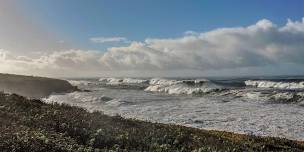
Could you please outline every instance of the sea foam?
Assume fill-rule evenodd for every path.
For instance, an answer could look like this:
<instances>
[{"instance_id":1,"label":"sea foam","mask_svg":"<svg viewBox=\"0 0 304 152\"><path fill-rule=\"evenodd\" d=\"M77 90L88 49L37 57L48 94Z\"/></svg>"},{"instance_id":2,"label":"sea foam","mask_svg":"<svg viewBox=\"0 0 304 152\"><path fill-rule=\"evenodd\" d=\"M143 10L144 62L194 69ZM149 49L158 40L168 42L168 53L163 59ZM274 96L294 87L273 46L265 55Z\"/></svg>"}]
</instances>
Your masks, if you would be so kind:
<instances>
[{"instance_id":1,"label":"sea foam","mask_svg":"<svg viewBox=\"0 0 304 152\"><path fill-rule=\"evenodd\" d=\"M108 85L125 85L140 84L146 84L150 81L142 79L128 78L101 78L100 77L99 82L104 83Z\"/></svg>"},{"instance_id":2,"label":"sea foam","mask_svg":"<svg viewBox=\"0 0 304 152\"><path fill-rule=\"evenodd\" d=\"M304 89L304 81L300 82L277 82L273 81L259 80L249 80L245 81L245 83L247 86L253 86L259 88L268 88L285 89Z\"/></svg>"},{"instance_id":3,"label":"sea foam","mask_svg":"<svg viewBox=\"0 0 304 152\"><path fill-rule=\"evenodd\" d=\"M160 92L170 94L179 94L177 95L184 94L189 94L187 95L194 94L199 94L208 93L220 90L222 88L212 83L207 80L199 79L201 80L178 80L158 79L152 79L150 80L150 84L145 90L145 91L156 92Z\"/></svg>"}]
</instances>

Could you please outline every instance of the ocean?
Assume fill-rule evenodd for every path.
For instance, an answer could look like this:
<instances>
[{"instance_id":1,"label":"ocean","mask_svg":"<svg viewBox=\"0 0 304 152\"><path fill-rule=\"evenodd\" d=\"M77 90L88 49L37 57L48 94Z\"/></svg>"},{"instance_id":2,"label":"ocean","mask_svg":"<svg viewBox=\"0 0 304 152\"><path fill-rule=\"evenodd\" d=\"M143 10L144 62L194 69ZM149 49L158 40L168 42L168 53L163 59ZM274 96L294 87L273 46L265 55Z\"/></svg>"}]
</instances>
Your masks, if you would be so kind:
<instances>
[{"instance_id":1,"label":"ocean","mask_svg":"<svg viewBox=\"0 0 304 152\"><path fill-rule=\"evenodd\" d=\"M236 77L184 78L98 78L67 79L70 83L85 91L62 94L53 94L47 98L42 99L46 102L51 103L55 102L60 103L83 107L90 111L101 111L109 115L119 115L126 118L133 118L146 121L183 125L186 126L211 130L220 130L232 132L264 136L272 136L298 140L304 140L304 77L300 76L279 76L275 77Z\"/></svg>"}]
</instances>

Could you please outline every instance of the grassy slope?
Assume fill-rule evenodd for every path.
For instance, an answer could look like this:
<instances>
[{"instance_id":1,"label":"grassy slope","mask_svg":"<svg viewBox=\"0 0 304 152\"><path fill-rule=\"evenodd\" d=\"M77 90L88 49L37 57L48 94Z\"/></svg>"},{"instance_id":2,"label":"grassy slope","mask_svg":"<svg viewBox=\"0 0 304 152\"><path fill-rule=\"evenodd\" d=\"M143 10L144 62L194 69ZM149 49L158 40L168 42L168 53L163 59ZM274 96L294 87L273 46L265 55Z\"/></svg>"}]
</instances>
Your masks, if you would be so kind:
<instances>
[{"instance_id":1,"label":"grassy slope","mask_svg":"<svg viewBox=\"0 0 304 152\"><path fill-rule=\"evenodd\" d=\"M96 151L105 151L109 150L120 151L304 151L304 147L303 143L277 138L265 138L235 134L226 132L214 131L209 131L173 125L169 125L126 119L119 117L111 117L98 112L90 113L80 108L54 104L55 105L45 104L38 100L29 100L17 95L6 95L0 92L0 120L1 124L0 133L0 149L3 151Z\"/></svg>"}]
</instances>

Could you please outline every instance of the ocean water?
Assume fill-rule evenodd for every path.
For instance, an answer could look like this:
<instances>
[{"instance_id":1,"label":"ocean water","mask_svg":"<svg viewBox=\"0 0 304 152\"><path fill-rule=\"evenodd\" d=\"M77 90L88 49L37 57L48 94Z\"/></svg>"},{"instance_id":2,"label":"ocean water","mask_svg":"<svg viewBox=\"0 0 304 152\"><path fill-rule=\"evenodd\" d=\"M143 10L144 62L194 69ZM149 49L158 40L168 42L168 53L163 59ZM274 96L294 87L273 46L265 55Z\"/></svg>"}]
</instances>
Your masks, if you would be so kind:
<instances>
[{"instance_id":1,"label":"ocean water","mask_svg":"<svg viewBox=\"0 0 304 152\"><path fill-rule=\"evenodd\" d=\"M50 103L55 102L68 104L83 107L91 111L98 110L110 115L120 115L127 118L134 118L147 121L156 122L178 124L193 127L214 130L221 130L256 135L281 137L298 140L304 140L304 77L280 77L259 77L237 78L111 78L89 79L69 79L70 83L90 92L76 92L64 94L54 94L42 100Z\"/></svg>"}]
</instances>

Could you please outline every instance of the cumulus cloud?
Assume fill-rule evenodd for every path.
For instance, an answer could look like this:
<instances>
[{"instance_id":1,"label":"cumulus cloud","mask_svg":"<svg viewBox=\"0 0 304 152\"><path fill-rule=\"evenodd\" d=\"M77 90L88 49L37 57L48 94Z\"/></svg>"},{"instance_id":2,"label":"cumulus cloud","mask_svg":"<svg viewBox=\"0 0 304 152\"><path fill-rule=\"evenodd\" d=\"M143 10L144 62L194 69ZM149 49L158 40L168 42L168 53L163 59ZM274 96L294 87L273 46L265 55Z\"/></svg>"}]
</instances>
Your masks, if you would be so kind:
<instances>
[{"instance_id":1,"label":"cumulus cloud","mask_svg":"<svg viewBox=\"0 0 304 152\"><path fill-rule=\"evenodd\" d=\"M303 64L304 50L304 19L300 22L298 21L294 22L289 20L287 24L282 27L279 27L268 20L264 19L259 21L255 24L247 27L225 28L218 29L203 33L195 34L192 33L180 38L168 39L146 39L145 42L134 42L130 45L126 47L116 47L110 48L102 57L100 61L116 69L160 69L164 70L171 69L195 69L199 70L220 69L258 66L273 65L283 63L292 63Z\"/></svg>"},{"instance_id":2,"label":"cumulus cloud","mask_svg":"<svg viewBox=\"0 0 304 152\"><path fill-rule=\"evenodd\" d=\"M94 43L100 43L115 42L126 42L124 43L128 42L127 38L123 37L92 37L94 38L90 38L90 41Z\"/></svg>"},{"instance_id":3,"label":"cumulus cloud","mask_svg":"<svg viewBox=\"0 0 304 152\"><path fill-rule=\"evenodd\" d=\"M200 34L200 33L193 31L189 30L189 31L184 32L184 34L189 36L190 35L196 35Z\"/></svg>"},{"instance_id":4,"label":"cumulus cloud","mask_svg":"<svg viewBox=\"0 0 304 152\"><path fill-rule=\"evenodd\" d=\"M188 32L182 37L178 38L158 39L147 39L143 42L132 42L129 46L121 47L114 47L107 49L103 54L97 51L75 50L70 50L58 52L54 52L47 55L43 55L37 58L30 58L23 56L15 56L8 51L0 50L0 72L6 71L16 73L29 72L43 74L43 75L64 73L71 76L76 75L99 75L106 71L112 73L119 71L129 71L142 74L146 71L150 71L147 75L151 73L160 73L167 74L173 71L211 71L232 69L232 71L236 69L247 69L261 67L268 67L279 65L298 65L303 66L304 62L304 17L302 21L293 21L289 20L284 26L279 26L266 19L260 20L255 24L245 27L221 28L202 33ZM98 41L103 42L111 41L102 38Z\"/></svg>"},{"instance_id":5,"label":"cumulus cloud","mask_svg":"<svg viewBox=\"0 0 304 152\"><path fill-rule=\"evenodd\" d=\"M24 74L33 75L56 76L72 76L89 75L93 75L100 74L100 65L98 61L101 55L101 53L94 51L75 50L71 50L56 52L47 55L43 55L37 58L31 58L24 56L20 56L14 55L8 51L0 49L0 73L9 73Z\"/></svg>"}]
</instances>

